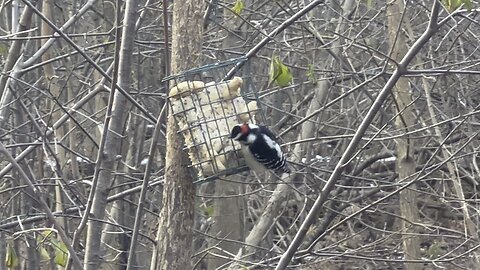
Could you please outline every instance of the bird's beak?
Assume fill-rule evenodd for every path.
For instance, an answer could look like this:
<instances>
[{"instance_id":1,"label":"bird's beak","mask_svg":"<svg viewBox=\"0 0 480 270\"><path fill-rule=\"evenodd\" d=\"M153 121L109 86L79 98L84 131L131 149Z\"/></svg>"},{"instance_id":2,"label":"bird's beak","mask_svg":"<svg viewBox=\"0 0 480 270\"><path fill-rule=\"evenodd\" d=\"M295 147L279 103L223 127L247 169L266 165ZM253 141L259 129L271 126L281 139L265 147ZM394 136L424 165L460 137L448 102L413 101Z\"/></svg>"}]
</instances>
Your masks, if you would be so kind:
<instances>
[{"instance_id":1,"label":"bird's beak","mask_svg":"<svg viewBox=\"0 0 480 270\"><path fill-rule=\"evenodd\" d=\"M230 135L230 139L237 141L239 140L239 138L243 135L240 133L239 132L236 136Z\"/></svg>"}]
</instances>

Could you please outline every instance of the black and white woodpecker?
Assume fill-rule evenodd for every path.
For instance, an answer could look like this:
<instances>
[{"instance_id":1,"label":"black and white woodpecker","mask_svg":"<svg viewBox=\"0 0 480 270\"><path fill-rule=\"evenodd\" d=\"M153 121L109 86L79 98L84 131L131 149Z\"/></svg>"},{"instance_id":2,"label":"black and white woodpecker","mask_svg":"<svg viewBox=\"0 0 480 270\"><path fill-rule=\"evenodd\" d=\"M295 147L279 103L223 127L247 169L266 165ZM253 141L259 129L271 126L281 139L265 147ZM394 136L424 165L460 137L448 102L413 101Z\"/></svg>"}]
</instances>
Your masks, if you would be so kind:
<instances>
[{"instance_id":1,"label":"black and white woodpecker","mask_svg":"<svg viewBox=\"0 0 480 270\"><path fill-rule=\"evenodd\" d=\"M230 138L241 143L241 148L247 165L256 172L262 172L268 169L272 170L276 173L289 173L290 171L284 154L283 154L279 145L276 141L276 137L267 127L250 124L242 124L234 127L231 132Z\"/></svg>"}]
</instances>

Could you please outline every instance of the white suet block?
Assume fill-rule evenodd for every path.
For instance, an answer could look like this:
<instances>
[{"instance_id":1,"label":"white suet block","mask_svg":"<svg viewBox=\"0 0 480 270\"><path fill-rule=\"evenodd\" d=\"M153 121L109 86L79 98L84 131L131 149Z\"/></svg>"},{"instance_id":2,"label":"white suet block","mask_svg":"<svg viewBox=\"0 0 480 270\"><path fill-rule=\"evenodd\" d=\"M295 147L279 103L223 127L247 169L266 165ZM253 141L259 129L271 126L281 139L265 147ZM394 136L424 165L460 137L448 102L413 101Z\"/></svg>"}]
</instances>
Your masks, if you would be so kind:
<instances>
[{"instance_id":1,"label":"white suet block","mask_svg":"<svg viewBox=\"0 0 480 270\"><path fill-rule=\"evenodd\" d=\"M172 109L180 129L184 137L190 159L197 170L199 177L207 177L214 174L228 169L228 163L227 159L228 153L235 149L232 142L229 137L231 129L240 122L254 122L254 115L258 108L256 102L251 102L247 104L241 96L241 87L243 80L239 77L234 77L233 79L225 82L218 83L212 82L206 83L199 81L188 81L180 83L175 87L170 90L169 95Z\"/></svg>"}]
</instances>

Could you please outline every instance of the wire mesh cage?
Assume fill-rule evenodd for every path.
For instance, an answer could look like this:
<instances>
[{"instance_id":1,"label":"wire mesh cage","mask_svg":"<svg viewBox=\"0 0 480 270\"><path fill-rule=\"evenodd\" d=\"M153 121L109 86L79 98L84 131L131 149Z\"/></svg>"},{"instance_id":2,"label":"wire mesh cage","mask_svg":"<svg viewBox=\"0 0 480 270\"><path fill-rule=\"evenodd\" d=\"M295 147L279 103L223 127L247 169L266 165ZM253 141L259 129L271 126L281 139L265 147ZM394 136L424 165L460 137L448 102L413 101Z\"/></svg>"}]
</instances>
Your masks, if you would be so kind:
<instances>
[{"instance_id":1,"label":"wire mesh cage","mask_svg":"<svg viewBox=\"0 0 480 270\"><path fill-rule=\"evenodd\" d=\"M228 80L224 80L228 70L246 59L242 58L235 59L192 69L180 74L167 77L163 80L169 87L168 101L175 119L179 127L179 133L184 137L186 150L191 162L191 166L197 171L197 183L215 179L221 176L237 173L246 167L240 151L240 145L230 139L230 132L234 126L243 123L255 123L255 116L259 111L257 104L258 97L253 90L249 92L242 90L243 80L240 76Z\"/></svg>"}]
</instances>

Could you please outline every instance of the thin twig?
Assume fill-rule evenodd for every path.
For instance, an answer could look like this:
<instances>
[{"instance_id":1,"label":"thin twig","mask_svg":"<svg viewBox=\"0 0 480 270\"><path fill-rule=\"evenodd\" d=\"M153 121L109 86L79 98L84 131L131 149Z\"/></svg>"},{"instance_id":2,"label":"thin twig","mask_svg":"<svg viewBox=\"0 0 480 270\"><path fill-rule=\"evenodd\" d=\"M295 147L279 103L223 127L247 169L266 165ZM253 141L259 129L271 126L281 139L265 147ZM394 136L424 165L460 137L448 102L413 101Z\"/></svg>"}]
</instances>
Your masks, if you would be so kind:
<instances>
[{"instance_id":1,"label":"thin twig","mask_svg":"<svg viewBox=\"0 0 480 270\"><path fill-rule=\"evenodd\" d=\"M336 166L331 175L314 204L301 225L297 233L286 251L282 256L275 270L282 270L286 268L290 262L298 248L301 244L312 223L315 221L323 205L327 199L329 194L334 187L337 180L341 177L342 173L351 157L354 153L357 146L370 124L397 82L406 70L408 65L415 56L437 31L438 27L437 21L439 8L439 2L434 0L429 26L417 40L399 63L394 72L378 95L356 132Z\"/></svg>"},{"instance_id":2,"label":"thin twig","mask_svg":"<svg viewBox=\"0 0 480 270\"><path fill-rule=\"evenodd\" d=\"M47 18L33 5L27 0L22 0L27 6L31 7L34 12L53 29L71 46L81 54L84 59L90 64L109 82L115 84L115 89L119 91L123 96L143 113L144 113L147 118L152 122L156 122L157 120L151 113L138 102L124 89L117 84L112 77L110 77L106 71L105 71L89 56L69 37L60 29L52 22Z\"/></svg>"},{"instance_id":3,"label":"thin twig","mask_svg":"<svg viewBox=\"0 0 480 270\"><path fill-rule=\"evenodd\" d=\"M144 178L142 184L136 212L134 225L130 242L130 246L127 263L126 269L129 270L133 268L134 259L137 240L141 226L143 207L145 203L146 193L147 193L150 177L151 167L153 166L153 162L157 145L156 145L162 126L166 113L166 106L164 106L160 113L151 139L151 143L148 155L147 162L145 170Z\"/></svg>"},{"instance_id":4,"label":"thin twig","mask_svg":"<svg viewBox=\"0 0 480 270\"><path fill-rule=\"evenodd\" d=\"M124 198L132 194L140 191L142 187L141 185L128 189L116 194L112 195L107 198L107 203L113 202ZM68 208L63 211L59 211L53 212L53 216L60 216L75 213L84 210L84 206L76 206ZM45 219L45 215L38 215L34 216L30 216L26 218L22 219L22 224L26 225L32 223L41 221ZM0 230L8 230L13 228L19 225L18 219L12 222L1 224L0 226ZM163 184L163 177L161 180L157 180L151 183L147 186L150 188Z\"/></svg>"},{"instance_id":5,"label":"thin twig","mask_svg":"<svg viewBox=\"0 0 480 270\"><path fill-rule=\"evenodd\" d=\"M293 15L287 20L282 23L265 37L254 47L247 52L245 56L248 60L252 57L259 51L271 40L285 29L295 22L305 14L310 11L318 5L324 3L326 0L315 0L303 8ZM225 77L226 80L231 79L236 72L247 62L245 61L239 61L233 68L229 70Z\"/></svg>"},{"instance_id":6,"label":"thin twig","mask_svg":"<svg viewBox=\"0 0 480 270\"><path fill-rule=\"evenodd\" d=\"M39 202L40 205L45 212L49 221L53 224L63 242L66 246L70 254L70 257L77 269L83 269L82 264L73 247L70 240L63 229L58 223L48 205L45 201L41 195L42 193L33 183L29 178L23 169L13 157L5 147L3 143L0 142L0 153L2 153L6 156L8 160L13 166L16 169L24 183L28 186L27 189L28 193L35 195L35 200Z\"/></svg>"}]
</instances>

